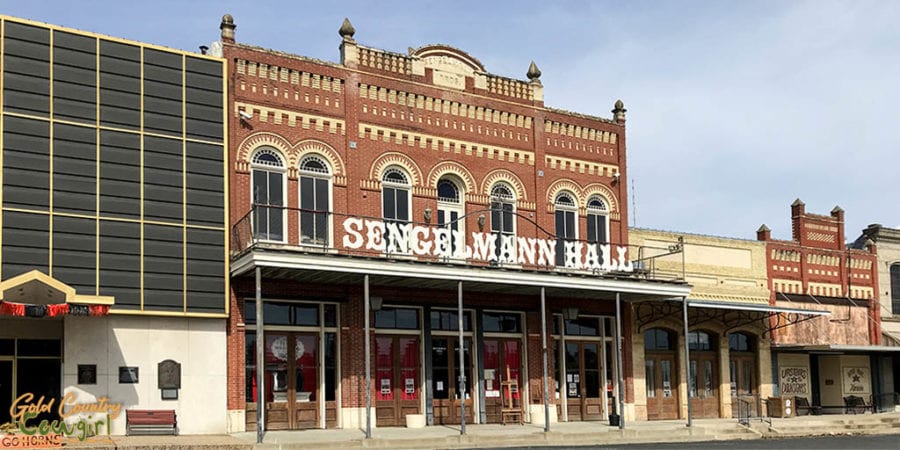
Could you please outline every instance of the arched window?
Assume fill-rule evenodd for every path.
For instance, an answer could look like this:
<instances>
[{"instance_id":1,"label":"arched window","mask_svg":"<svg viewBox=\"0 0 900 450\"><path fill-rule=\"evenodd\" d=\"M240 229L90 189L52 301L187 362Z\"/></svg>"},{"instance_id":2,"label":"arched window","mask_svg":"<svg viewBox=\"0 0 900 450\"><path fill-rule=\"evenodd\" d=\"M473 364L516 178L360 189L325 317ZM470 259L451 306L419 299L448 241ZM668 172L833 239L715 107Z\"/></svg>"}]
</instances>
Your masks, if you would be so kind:
<instances>
[{"instance_id":1,"label":"arched window","mask_svg":"<svg viewBox=\"0 0 900 450\"><path fill-rule=\"evenodd\" d=\"M385 235L385 240L388 244L388 251L398 251L407 252L406 248L399 249L392 245L396 238L391 238L389 227L395 224L404 224L410 222L411 212L410 204L411 202L411 184L409 181L409 177L400 167L389 167L384 172L382 176L382 193L383 215L386 228Z\"/></svg>"},{"instance_id":2,"label":"arched window","mask_svg":"<svg viewBox=\"0 0 900 450\"><path fill-rule=\"evenodd\" d=\"M577 205L572 194L564 192L557 195L555 202L555 226L557 242L556 245L556 267L564 267L566 258L565 249L565 242L577 239Z\"/></svg>"},{"instance_id":3,"label":"arched window","mask_svg":"<svg viewBox=\"0 0 900 450\"><path fill-rule=\"evenodd\" d=\"M644 347L646 351L651 351L674 350L675 340L670 331L658 328L654 328L645 332L644 337Z\"/></svg>"},{"instance_id":4,"label":"arched window","mask_svg":"<svg viewBox=\"0 0 900 450\"><path fill-rule=\"evenodd\" d=\"M285 205L285 165L281 155L272 147L260 147L254 154L251 160L252 178L251 198L253 213L254 234L257 239L277 241L284 241L285 217L284 209Z\"/></svg>"},{"instance_id":5,"label":"arched window","mask_svg":"<svg viewBox=\"0 0 900 450\"><path fill-rule=\"evenodd\" d=\"M608 242L608 215L609 211L606 201L600 197L595 195L590 197L586 205L587 215L587 232L586 241L603 244Z\"/></svg>"},{"instance_id":6,"label":"arched window","mask_svg":"<svg viewBox=\"0 0 900 450\"><path fill-rule=\"evenodd\" d=\"M330 217L331 201L330 187L331 173L329 166L323 158L317 155L307 155L299 163L299 191L300 211L299 218L300 222L301 244L307 244L325 246L329 244Z\"/></svg>"},{"instance_id":7,"label":"arched window","mask_svg":"<svg viewBox=\"0 0 900 450\"><path fill-rule=\"evenodd\" d=\"M753 352L755 347L753 337L743 333L733 333L729 335L729 352Z\"/></svg>"},{"instance_id":8,"label":"arched window","mask_svg":"<svg viewBox=\"0 0 900 450\"><path fill-rule=\"evenodd\" d=\"M513 189L506 182L499 182L491 188L491 230L496 236L496 248L495 253L499 260L504 261L515 261L515 197ZM506 246L503 245L504 241L508 242Z\"/></svg>"},{"instance_id":9,"label":"arched window","mask_svg":"<svg viewBox=\"0 0 900 450\"><path fill-rule=\"evenodd\" d=\"M707 332L701 331L693 331L688 334L688 343L690 351L711 351L715 349L714 341L713 343L710 336Z\"/></svg>"},{"instance_id":10,"label":"arched window","mask_svg":"<svg viewBox=\"0 0 900 450\"><path fill-rule=\"evenodd\" d=\"M460 250L464 249L465 241L464 237L465 229L465 225L464 221L459 219L465 214L464 207L464 194L461 188L462 183L453 177L445 176L438 181L437 188L438 197L437 201L438 209L438 216L437 220L438 226L449 229L452 234L451 239L452 253L457 254Z\"/></svg>"}]
</instances>

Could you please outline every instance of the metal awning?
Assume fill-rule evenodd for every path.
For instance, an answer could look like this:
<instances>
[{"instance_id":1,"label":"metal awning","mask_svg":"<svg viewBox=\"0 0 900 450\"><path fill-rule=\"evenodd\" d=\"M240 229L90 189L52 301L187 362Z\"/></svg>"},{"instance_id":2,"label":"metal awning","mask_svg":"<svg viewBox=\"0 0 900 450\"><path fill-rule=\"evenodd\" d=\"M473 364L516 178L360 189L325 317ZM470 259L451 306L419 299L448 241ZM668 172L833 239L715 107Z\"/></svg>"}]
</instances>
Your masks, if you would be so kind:
<instances>
[{"instance_id":1,"label":"metal awning","mask_svg":"<svg viewBox=\"0 0 900 450\"><path fill-rule=\"evenodd\" d=\"M877 345L846 345L821 344L817 345L774 345L772 350L780 351L799 352L822 353L831 353L835 354L848 353L853 353L857 354L864 353L900 353L900 347Z\"/></svg>"},{"instance_id":2,"label":"metal awning","mask_svg":"<svg viewBox=\"0 0 900 450\"><path fill-rule=\"evenodd\" d=\"M779 307L762 304L730 302L723 302L704 300L688 299L688 307L734 310L775 313L792 314L797 314L813 316L827 316L832 315L830 311L795 308Z\"/></svg>"}]
</instances>

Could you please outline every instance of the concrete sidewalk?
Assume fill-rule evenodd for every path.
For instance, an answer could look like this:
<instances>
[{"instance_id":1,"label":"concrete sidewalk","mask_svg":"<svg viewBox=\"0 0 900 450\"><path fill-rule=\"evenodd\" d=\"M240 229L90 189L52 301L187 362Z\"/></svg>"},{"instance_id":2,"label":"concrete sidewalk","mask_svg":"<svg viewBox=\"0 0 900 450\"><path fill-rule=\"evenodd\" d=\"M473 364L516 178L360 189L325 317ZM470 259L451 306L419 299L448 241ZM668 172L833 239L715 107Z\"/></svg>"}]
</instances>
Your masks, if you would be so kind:
<instances>
[{"instance_id":1,"label":"concrete sidewalk","mask_svg":"<svg viewBox=\"0 0 900 450\"><path fill-rule=\"evenodd\" d=\"M527 446L531 447L552 446L609 445L636 443L669 442L695 442L715 440L757 439L773 437L860 434L900 434L900 412L876 414L808 416L766 420L754 419L749 426L740 425L735 419L696 419L689 428L684 420L628 422L624 430L608 426L606 422L576 422L551 424L551 431L545 434L543 426L529 425L467 425L465 435L461 435L459 426L436 426L419 429L395 428L375 428L372 439L366 439L363 430L327 430L271 431L266 433L263 444L256 444L256 432L250 432L227 435L135 436L105 436L93 438L83 442L67 441L66 448L85 448L117 450L145 450L218 449L226 450L325 449L440 449Z\"/></svg>"}]
</instances>

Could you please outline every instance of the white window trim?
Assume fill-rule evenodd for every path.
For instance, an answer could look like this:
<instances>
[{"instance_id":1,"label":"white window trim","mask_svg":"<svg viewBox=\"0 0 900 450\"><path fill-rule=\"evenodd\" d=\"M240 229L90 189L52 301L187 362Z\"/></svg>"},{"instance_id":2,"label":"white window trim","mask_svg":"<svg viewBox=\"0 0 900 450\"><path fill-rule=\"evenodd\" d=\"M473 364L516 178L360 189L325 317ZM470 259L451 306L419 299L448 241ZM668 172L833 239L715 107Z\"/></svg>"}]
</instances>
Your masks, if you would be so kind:
<instances>
[{"instance_id":1,"label":"white window trim","mask_svg":"<svg viewBox=\"0 0 900 450\"><path fill-rule=\"evenodd\" d=\"M254 193L255 182L254 177L254 171L259 170L280 173L282 176L282 193L284 213L282 219L282 240L264 239L260 239L259 242L272 243L283 243L288 242L287 209L287 187L288 183L287 176L287 170L284 156L278 151L271 147L263 146L254 150L251 156L251 176L249 193L251 209L251 226L255 228L255 224L253 220L252 206L255 204ZM254 162L258 154L264 151L272 152L280 159L281 165L276 167L268 165L258 164Z\"/></svg>"},{"instance_id":2,"label":"white window trim","mask_svg":"<svg viewBox=\"0 0 900 450\"><path fill-rule=\"evenodd\" d=\"M412 185L409 173L400 166L389 166L382 172L381 177L382 186L381 193L381 204L382 208L381 217L382 223L386 222L384 207L384 187L400 188L406 190L407 202L408 209L407 213L408 217L407 221L411 224L415 223L413 211L412 198ZM384 180L386 174L393 169L401 173L407 181L403 183ZM399 255L412 255L411 249L400 250L392 253L387 251L387 241L384 254Z\"/></svg>"},{"instance_id":3,"label":"white window trim","mask_svg":"<svg viewBox=\"0 0 900 450\"><path fill-rule=\"evenodd\" d=\"M326 231L327 248L336 248L333 238L334 199L333 178L333 174L332 169L324 156L316 154L313 154L303 157L298 165L298 184L297 188L298 198L298 209L301 196L301 184L299 178L306 176L316 179L325 179L327 182L328 196ZM327 173L311 171L302 169L303 162L311 158L316 158L326 167ZM300 220L300 214L298 214L298 231L299 233L298 240L300 246L314 248L324 248L320 245L309 243L303 243Z\"/></svg>"},{"instance_id":4,"label":"white window trim","mask_svg":"<svg viewBox=\"0 0 900 450\"><path fill-rule=\"evenodd\" d=\"M592 195L588 200L586 206L586 217L593 215L602 216L605 218L604 223L604 234L606 237L606 242L607 244L611 242L610 229L610 212L609 208L610 202L605 198L599 195ZM592 200L596 199L600 201L604 204L604 209L598 209L589 206Z\"/></svg>"}]
</instances>

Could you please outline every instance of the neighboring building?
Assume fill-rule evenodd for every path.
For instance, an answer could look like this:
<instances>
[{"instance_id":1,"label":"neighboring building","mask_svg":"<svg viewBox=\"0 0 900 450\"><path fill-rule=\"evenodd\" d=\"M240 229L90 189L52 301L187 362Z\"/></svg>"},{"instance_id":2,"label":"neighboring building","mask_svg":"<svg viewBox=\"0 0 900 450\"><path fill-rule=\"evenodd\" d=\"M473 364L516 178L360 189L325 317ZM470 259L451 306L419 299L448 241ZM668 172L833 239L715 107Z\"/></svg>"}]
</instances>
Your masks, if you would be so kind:
<instances>
[{"instance_id":1,"label":"neighboring building","mask_svg":"<svg viewBox=\"0 0 900 450\"><path fill-rule=\"evenodd\" d=\"M366 398L371 396L371 426L395 426L417 421L433 424L461 423L463 407L467 423L499 423L505 418L543 424L548 409L550 421L605 420L621 407L620 387L625 393L625 418L636 417L630 352L625 352L623 385L617 381L616 319L623 319L626 349L631 347L630 313L616 317L616 299L653 301L686 296L690 289L682 282L646 280L635 276L630 260L640 251L628 250L625 125L625 108L617 101L609 119L545 108L539 69L532 63L525 81L490 74L474 56L445 45L429 45L400 54L358 45L348 20L341 26L340 64L234 43L235 21L226 14L222 22L222 54L228 62L230 139L231 146L232 313L228 328L228 406L231 431L256 429L259 404L265 404L265 429L366 428ZM548 379L543 378L542 338L548 338ZM371 390L366 391L366 362L371 363ZM371 326L371 353L366 354L367 328ZM551 387L545 410L544 381Z\"/></svg>"},{"instance_id":2,"label":"neighboring building","mask_svg":"<svg viewBox=\"0 0 900 450\"><path fill-rule=\"evenodd\" d=\"M225 432L225 344L228 301L224 104L224 62L217 58L1 16L2 43L0 149L2 173L2 245L0 261L0 424L10 421L10 403L28 392L47 400L71 393L81 403L108 400L125 408L175 409L181 434ZM112 422L111 433L124 435L124 413Z\"/></svg>"},{"instance_id":3,"label":"neighboring building","mask_svg":"<svg viewBox=\"0 0 900 450\"><path fill-rule=\"evenodd\" d=\"M658 255L653 269L660 276L684 277L693 287L687 302L689 333L685 340L682 302L654 302L633 304L634 342L632 347L636 385L636 407L638 418L671 419L688 416L688 386L690 386L691 417L700 418L732 417L765 414L766 399L773 395L771 356L772 317L782 314L815 315L822 312L795 308L789 309L771 306L767 275L766 244L761 242L719 237L631 228L629 232L630 245L644 249L644 257ZM685 341L690 344L690 384L685 382Z\"/></svg>"},{"instance_id":4,"label":"neighboring building","mask_svg":"<svg viewBox=\"0 0 900 450\"><path fill-rule=\"evenodd\" d=\"M850 396L861 397L869 404L881 394L875 378L879 372L877 356L891 349L881 346L881 319L878 286L877 256L874 245L867 245L863 250L845 246L844 211L836 206L828 216L807 213L803 202L798 199L791 205L792 227L792 241L772 240L770 229L763 224L757 232L758 241L765 242L772 305L816 309L831 312L830 316L816 317L773 331L773 351L777 373L778 395L805 397L813 405L821 406L824 412L843 412L846 398Z\"/></svg>"},{"instance_id":5,"label":"neighboring building","mask_svg":"<svg viewBox=\"0 0 900 450\"><path fill-rule=\"evenodd\" d=\"M879 309L882 327L882 341L884 345L900 348L900 229L885 227L879 224L872 224L862 231L862 235L857 240L853 247L861 248L872 243L877 244L878 266L878 293L882 301ZM900 390L900 351L880 358L882 403L886 406L891 395L895 404L900 404L900 399L897 394Z\"/></svg>"}]
</instances>

